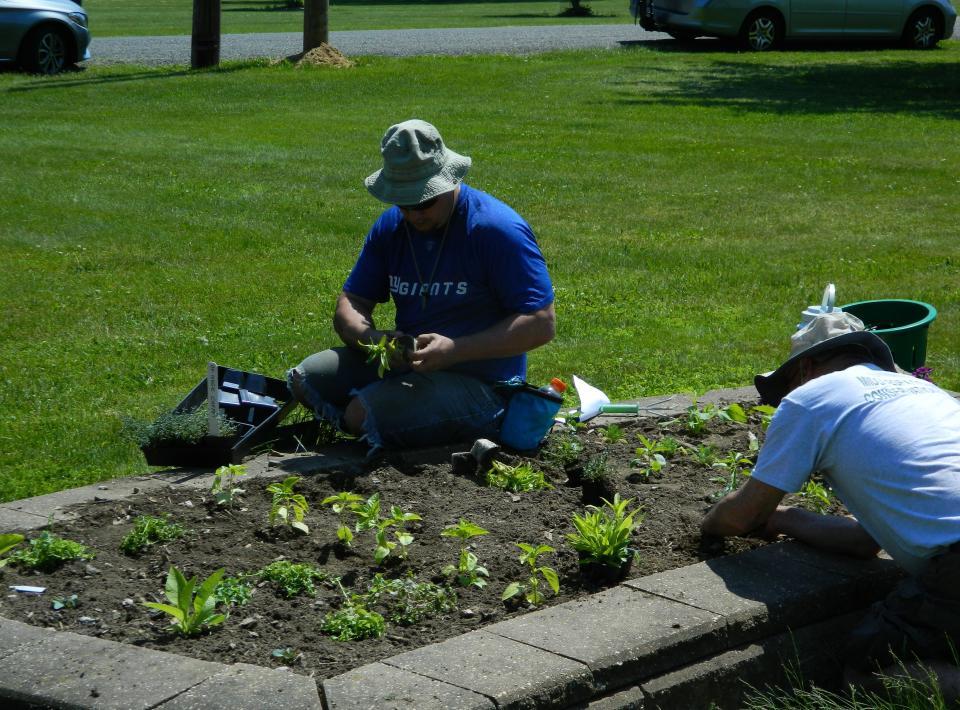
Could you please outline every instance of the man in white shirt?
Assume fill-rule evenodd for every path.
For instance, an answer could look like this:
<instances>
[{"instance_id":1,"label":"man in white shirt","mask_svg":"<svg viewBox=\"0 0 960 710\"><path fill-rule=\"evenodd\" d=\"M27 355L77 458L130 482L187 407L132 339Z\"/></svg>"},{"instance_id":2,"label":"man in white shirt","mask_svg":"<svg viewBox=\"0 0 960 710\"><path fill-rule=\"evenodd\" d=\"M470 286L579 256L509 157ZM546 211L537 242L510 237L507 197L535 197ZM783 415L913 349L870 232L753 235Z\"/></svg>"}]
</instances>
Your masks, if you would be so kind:
<instances>
[{"instance_id":1,"label":"man in white shirt","mask_svg":"<svg viewBox=\"0 0 960 710\"><path fill-rule=\"evenodd\" d=\"M960 652L960 403L935 385L897 371L887 345L852 314L835 312L819 316L792 337L791 357L777 370L754 381L764 402L778 406L749 482L717 503L702 522L703 533L722 536L757 535L770 539L784 534L822 549L868 558L884 548L910 575L886 600L879 602L853 634L847 653L848 679L855 681L860 673L920 659L937 671L948 695L957 692L956 669L949 666L954 647ZM798 508L779 505L785 494L798 491L812 473L819 471L854 517L823 516Z\"/></svg>"}]
</instances>

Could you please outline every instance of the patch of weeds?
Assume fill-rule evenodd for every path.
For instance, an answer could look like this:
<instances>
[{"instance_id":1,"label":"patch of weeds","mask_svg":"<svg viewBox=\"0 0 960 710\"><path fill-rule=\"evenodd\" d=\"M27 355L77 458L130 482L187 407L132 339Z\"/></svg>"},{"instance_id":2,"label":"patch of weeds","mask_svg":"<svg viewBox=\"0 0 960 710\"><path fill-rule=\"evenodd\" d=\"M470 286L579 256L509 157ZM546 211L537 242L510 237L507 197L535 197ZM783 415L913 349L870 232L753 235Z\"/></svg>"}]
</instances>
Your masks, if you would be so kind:
<instances>
[{"instance_id":1,"label":"patch of weeds","mask_svg":"<svg viewBox=\"0 0 960 710\"><path fill-rule=\"evenodd\" d=\"M369 606L382 601L388 608L388 618L391 622L406 626L417 623L423 619L452 611L457 608L457 594L447 586L442 586L427 582L418 582L410 577L399 579L387 579L378 573L371 582L367 596Z\"/></svg>"},{"instance_id":2,"label":"patch of weeds","mask_svg":"<svg viewBox=\"0 0 960 710\"><path fill-rule=\"evenodd\" d=\"M336 578L307 563L295 563L285 560L278 560L252 574L261 580L272 582L276 588L289 598L302 594L313 596L316 592L314 582L329 583Z\"/></svg>"},{"instance_id":3,"label":"patch of weeds","mask_svg":"<svg viewBox=\"0 0 960 710\"><path fill-rule=\"evenodd\" d=\"M697 447L697 449L690 452L691 458L704 467L712 467L717 460L717 452L713 446L702 444Z\"/></svg>"},{"instance_id":4,"label":"patch of weeds","mask_svg":"<svg viewBox=\"0 0 960 710\"><path fill-rule=\"evenodd\" d=\"M37 538L30 540L28 548L14 552L8 556L7 561L31 569L47 572L55 570L67 562L75 560L90 560L95 557L95 553L83 544L56 536L47 531L43 531Z\"/></svg>"},{"instance_id":5,"label":"patch of weeds","mask_svg":"<svg viewBox=\"0 0 960 710\"><path fill-rule=\"evenodd\" d=\"M149 547L156 544L165 544L181 537L185 533L182 525L169 521L169 515L158 517L145 515L136 517L133 529L122 539L119 546L121 551L128 555L140 554Z\"/></svg>"},{"instance_id":6,"label":"patch of weeds","mask_svg":"<svg viewBox=\"0 0 960 710\"><path fill-rule=\"evenodd\" d=\"M543 472L535 469L527 462L513 466L497 461L491 461L491 468L486 475L486 481L487 485L516 493L537 490L551 489L553 486L545 480Z\"/></svg>"}]
</instances>

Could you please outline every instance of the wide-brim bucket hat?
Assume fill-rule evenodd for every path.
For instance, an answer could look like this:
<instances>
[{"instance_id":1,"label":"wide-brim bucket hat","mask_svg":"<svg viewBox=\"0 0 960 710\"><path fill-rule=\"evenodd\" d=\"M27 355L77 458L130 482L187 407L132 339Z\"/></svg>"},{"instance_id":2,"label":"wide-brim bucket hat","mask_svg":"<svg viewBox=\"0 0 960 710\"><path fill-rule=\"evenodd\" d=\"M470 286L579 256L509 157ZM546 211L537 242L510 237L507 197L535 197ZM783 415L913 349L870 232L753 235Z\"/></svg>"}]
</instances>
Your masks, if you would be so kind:
<instances>
[{"instance_id":1,"label":"wide-brim bucket hat","mask_svg":"<svg viewBox=\"0 0 960 710\"><path fill-rule=\"evenodd\" d=\"M756 376L754 382L763 402L777 407L787 393L794 369L801 359L815 356L849 345L858 345L868 353L872 362L886 370L896 372L896 367L889 347L879 336L865 329L863 322L851 313L836 311L818 315L791 336L791 353L789 358L773 372Z\"/></svg>"},{"instance_id":2,"label":"wide-brim bucket hat","mask_svg":"<svg viewBox=\"0 0 960 710\"><path fill-rule=\"evenodd\" d=\"M432 124L415 118L389 127L381 141L383 168L366 177L365 184L372 196L386 203L400 205L415 205L439 195L452 191L463 179L472 163L470 158L459 154L446 147L440 134Z\"/></svg>"}]
</instances>

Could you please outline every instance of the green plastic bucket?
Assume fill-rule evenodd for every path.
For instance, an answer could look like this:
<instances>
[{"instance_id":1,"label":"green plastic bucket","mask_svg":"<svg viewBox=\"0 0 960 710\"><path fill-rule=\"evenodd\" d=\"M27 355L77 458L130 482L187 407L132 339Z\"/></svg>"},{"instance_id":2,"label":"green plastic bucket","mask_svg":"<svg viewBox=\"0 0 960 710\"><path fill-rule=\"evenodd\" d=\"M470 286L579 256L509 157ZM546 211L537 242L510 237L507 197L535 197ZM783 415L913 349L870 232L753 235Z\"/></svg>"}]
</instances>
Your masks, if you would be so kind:
<instances>
[{"instance_id":1,"label":"green plastic bucket","mask_svg":"<svg viewBox=\"0 0 960 710\"><path fill-rule=\"evenodd\" d=\"M899 367L910 372L925 365L928 326L936 319L937 311L932 305L918 301L899 299L887 299L856 302L841 307L842 311L851 313L863 321L866 327L873 330L890 347L894 360Z\"/></svg>"}]
</instances>

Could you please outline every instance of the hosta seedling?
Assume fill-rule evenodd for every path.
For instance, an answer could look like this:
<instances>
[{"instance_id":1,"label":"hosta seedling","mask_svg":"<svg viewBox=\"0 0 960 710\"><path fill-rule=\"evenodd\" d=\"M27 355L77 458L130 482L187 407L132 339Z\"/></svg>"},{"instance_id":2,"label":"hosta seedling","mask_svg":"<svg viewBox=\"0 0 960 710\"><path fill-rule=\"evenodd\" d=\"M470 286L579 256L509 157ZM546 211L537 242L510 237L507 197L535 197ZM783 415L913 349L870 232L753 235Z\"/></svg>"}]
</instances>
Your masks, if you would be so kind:
<instances>
[{"instance_id":1,"label":"hosta seedling","mask_svg":"<svg viewBox=\"0 0 960 710\"><path fill-rule=\"evenodd\" d=\"M207 628L221 624L227 618L225 614L216 612L216 606L218 601L215 590L224 572L223 567L212 574L197 587L197 576L189 580L174 566L170 567L165 587L165 595L171 604L151 602L145 602L144 606L164 612L173 618L172 626L185 637L195 635Z\"/></svg>"},{"instance_id":2,"label":"hosta seedling","mask_svg":"<svg viewBox=\"0 0 960 710\"><path fill-rule=\"evenodd\" d=\"M157 544L165 544L181 537L184 532L183 526L169 521L169 515L158 517L145 515L136 517L133 529L121 540L120 550L128 555L135 555L141 553L151 546Z\"/></svg>"},{"instance_id":3,"label":"hosta seedling","mask_svg":"<svg viewBox=\"0 0 960 710\"><path fill-rule=\"evenodd\" d=\"M619 494L615 494L613 502L603 499L603 507L588 506L584 515L574 514L572 522L577 532L566 535L570 545L581 554L581 564L594 563L618 569L627 562L629 555L629 546L634 529L642 522L642 517L637 510L627 511L632 499L621 499Z\"/></svg>"},{"instance_id":4,"label":"hosta seedling","mask_svg":"<svg viewBox=\"0 0 960 710\"><path fill-rule=\"evenodd\" d=\"M237 500L246 492L241 488L237 484L238 478L246 474L246 469L245 465L228 464L220 467L216 470L211 487L211 492L217 505L232 507Z\"/></svg>"},{"instance_id":5,"label":"hosta seedling","mask_svg":"<svg viewBox=\"0 0 960 710\"><path fill-rule=\"evenodd\" d=\"M266 490L273 495L269 519L271 526L278 519L284 524L305 534L309 533L309 527L303 521L309 506L303 494L294 493L294 486L300 481L300 477L294 475L286 478L281 482L268 485Z\"/></svg>"},{"instance_id":6,"label":"hosta seedling","mask_svg":"<svg viewBox=\"0 0 960 710\"><path fill-rule=\"evenodd\" d=\"M550 489L554 487L544 479L544 473L533 468L529 462L522 463L514 466L493 460L491 464L491 468L486 475L487 485L503 489L514 493Z\"/></svg>"},{"instance_id":7,"label":"hosta seedling","mask_svg":"<svg viewBox=\"0 0 960 710\"><path fill-rule=\"evenodd\" d=\"M8 556L7 561L21 566L46 572L53 571L68 561L79 560L89 560L95 558L95 553L83 544L56 536L47 531L43 531L37 538L30 540L28 549L18 550Z\"/></svg>"},{"instance_id":8,"label":"hosta seedling","mask_svg":"<svg viewBox=\"0 0 960 710\"><path fill-rule=\"evenodd\" d=\"M545 595L539 589L540 581L539 576L543 577L555 595L560 591L559 578L556 570L550 567L537 565L538 556L556 551L548 545L539 545L535 546L523 543L514 543L521 549L522 553L517 560L527 565L530 576L524 581L514 581L507 585L502 594L502 602L522 594L527 603L536 606L543 603L546 599Z\"/></svg>"}]
</instances>

